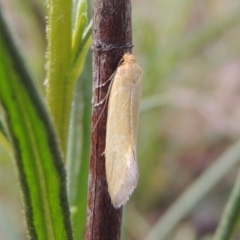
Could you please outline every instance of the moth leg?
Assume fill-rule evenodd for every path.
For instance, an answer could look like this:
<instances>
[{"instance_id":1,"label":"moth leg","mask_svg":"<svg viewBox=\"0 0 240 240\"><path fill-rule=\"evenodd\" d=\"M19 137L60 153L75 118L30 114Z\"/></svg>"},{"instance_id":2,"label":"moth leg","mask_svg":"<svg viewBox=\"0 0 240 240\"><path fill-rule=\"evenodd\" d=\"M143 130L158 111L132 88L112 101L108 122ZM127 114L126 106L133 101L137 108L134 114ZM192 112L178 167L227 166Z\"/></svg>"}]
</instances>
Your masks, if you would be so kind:
<instances>
[{"instance_id":1,"label":"moth leg","mask_svg":"<svg viewBox=\"0 0 240 240\"><path fill-rule=\"evenodd\" d=\"M108 89L108 91L105 97L98 103L93 105L93 107L96 107L100 105L104 102L106 103L104 104L102 112L101 112L99 117L95 125L96 126L94 126L92 131L94 131L104 111L106 107L108 98L109 98L110 93L114 79L113 78L113 82L112 80Z\"/></svg>"},{"instance_id":2,"label":"moth leg","mask_svg":"<svg viewBox=\"0 0 240 240\"><path fill-rule=\"evenodd\" d=\"M96 88L100 88L105 86L110 82L112 81L116 73L116 71L114 71L114 72L109 78L106 82L98 86L96 86Z\"/></svg>"},{"instance_id":3,"label":"moth leg","mask_svg":"<svg viewBox=\"0 0 240 240\"><path fill-rule=\"evenodd\" d=\"M93 107L97 107L103 104L104 103L103 109L95 125L92 130L93 131L94 131L104 111L106 107L107 103L107 101L109 97L113 82L114 82L114 78L117 71L117 69L110 77L106 82L101 85L97 87L96 88L106 85L110 80L110 84L106 95L100 102L93 105ZM122 60L121 60L118 65L119 66L121 64Z\"/></svg>"},{"instance_id":4,"label":"moth leg","mask_svg":"<svg viewBox=\"0 0 240 240\"><path fill-rule=\"evenodd\" d=\"M98 107L104 103L108 98L108 94L98 103L96 103L92 106L94 107Z\"/></svg>"}]
</instances>

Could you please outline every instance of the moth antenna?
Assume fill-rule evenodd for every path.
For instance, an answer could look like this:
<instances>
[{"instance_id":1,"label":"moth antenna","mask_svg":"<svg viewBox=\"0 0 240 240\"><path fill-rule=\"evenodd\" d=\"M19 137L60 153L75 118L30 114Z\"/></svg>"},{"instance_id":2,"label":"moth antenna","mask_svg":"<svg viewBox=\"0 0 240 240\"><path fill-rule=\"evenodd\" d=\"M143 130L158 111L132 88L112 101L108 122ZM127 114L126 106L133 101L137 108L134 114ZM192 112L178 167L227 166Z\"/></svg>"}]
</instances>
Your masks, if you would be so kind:
<instances>
[{"instance_id":1,"label":"moth antenna","mask_svg":"<svg viewBox=\"0 0 240 240\"><path fill-rule=\"evenodd\" d=\"M112 86L114 79L114 75L115 77L118 67L122 64L123 60L124 62L123 57L122 57L117 66L116 70L114 72L106 82L96 88L99 88L104 86L110 81L111 81L110 86L109 86L107 94L104 98L104 99L99 102L100 103L94 104L94 107L96 107L100 105L105 101L106 101L102 111L100 114L100 115L92 131L94 131L104 111L106 107L107 101L109 97L109 96Z\"/></svg>"}]
</instances>

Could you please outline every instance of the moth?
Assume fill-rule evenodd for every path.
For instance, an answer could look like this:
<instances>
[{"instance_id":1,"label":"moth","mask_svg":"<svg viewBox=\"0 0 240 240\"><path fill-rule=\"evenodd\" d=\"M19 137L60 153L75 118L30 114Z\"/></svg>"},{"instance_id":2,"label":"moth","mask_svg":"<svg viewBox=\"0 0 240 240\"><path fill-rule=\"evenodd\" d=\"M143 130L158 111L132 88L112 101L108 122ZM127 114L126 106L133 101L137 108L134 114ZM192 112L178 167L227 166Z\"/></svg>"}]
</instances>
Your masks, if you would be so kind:
<instances>
[{"instance_id":1,"label":"moth","mask_svg":"<svg viewBox=\"0 0 240 240\"><path fill-rule=\"evenodd\" d=\"M116 71L109 88L108 112L107 121L106 134L105 157L106 174L109 194L114 207L118 208L125 204L136 187L138 182L139 174L136 149L138 128L139 111L142 83L142 70L136 62L136 58L131 54L125 53Z\"/></svg>"}]
</instances>

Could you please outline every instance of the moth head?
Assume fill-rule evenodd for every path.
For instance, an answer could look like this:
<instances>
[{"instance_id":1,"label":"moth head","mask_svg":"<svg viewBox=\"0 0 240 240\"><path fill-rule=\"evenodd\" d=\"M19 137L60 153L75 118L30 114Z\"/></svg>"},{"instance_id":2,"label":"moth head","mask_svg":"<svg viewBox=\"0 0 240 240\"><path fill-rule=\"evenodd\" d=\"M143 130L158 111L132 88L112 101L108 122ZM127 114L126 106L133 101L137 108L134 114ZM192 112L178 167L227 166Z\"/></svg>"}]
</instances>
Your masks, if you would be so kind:
<instances>
[{"instance_id":1,"label":"moth head","mask_svg":"<svg viewBox=\"0 0 240 240\"><path fill-rule=\"evenodd\" d=\"M131 54L129 53L125 53L123 57L123 60L126 64L126 62L130 63L128 62L136 62L136 58Z\"/></svg>"}]
</instances>

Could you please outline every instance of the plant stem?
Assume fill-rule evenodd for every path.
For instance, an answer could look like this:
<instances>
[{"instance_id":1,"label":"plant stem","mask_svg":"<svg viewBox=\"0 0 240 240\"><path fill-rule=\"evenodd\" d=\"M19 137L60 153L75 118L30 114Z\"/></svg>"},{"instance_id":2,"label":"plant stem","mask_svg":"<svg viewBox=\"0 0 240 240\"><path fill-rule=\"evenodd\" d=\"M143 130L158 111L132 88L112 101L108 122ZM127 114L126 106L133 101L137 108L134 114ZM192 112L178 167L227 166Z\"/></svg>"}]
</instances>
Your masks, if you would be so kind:
<instances>
[{"instance_id":1,"label":"plant stem","mask_svg":"<svg viewBox=\"0 0 240 240\"><path fill-rule=\"evenodd\" d=\"M102 1L98 0L94 0L93 7L93 57L93 105L99 103L106 95L108 90L107 86L99 87L108 80L115 70L124 52L130 52L132 41L131 18L131 5L130 0L115 1L109 0ZM105 147L106 122L107 116L107 109L104 104L97 107L93 107L92 120L92 140L89 185L88 210L88 219L86 233L86 239L91 240L101 240L120 239L122 212L122 208L116 210L112 205L108 192L105 171L105 158L103 154Z\"/></svg>"}]
</instances>

